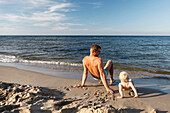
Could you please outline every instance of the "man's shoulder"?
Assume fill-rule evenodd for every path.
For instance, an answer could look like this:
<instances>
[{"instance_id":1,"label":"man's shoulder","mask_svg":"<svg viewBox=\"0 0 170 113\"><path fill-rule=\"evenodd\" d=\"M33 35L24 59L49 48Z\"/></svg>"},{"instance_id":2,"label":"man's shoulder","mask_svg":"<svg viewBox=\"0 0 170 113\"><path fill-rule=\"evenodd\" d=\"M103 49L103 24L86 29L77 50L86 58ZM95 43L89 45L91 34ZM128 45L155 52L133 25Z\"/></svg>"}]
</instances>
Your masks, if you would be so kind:
<instances>
[{"instance_id":1,"label":"man's shoulder","mask_svg":"<svg viewBox=\"0 0 170 113\"><path fill-rule=\"evenodd\" d=\"M102 60L102 58L98 57L97 61L100 65L103 61Z\"/></svg>"},{"instance_id":2,"label":"man's shoulder","mask_svg":"<svg viewBox=\"0 0 170 113\"><path fill-rule=\"evenodd\" d=\"M95 57L91 58L93 57L87 56L86 55L83 59L83 61L91 61L93 59L93 61L99 61L97 62L102 61L102 58L98 57Z\"/></svg>"},{"instance_id":3,"label":"man's shoulder","mask_svg":"<svg viewBox=\"0 0 170 113\"><path fill-rule=\"evenodd\" d=\"M97 57L96 60L98 61L102 61L102 58L101 57Z\"/></svg>"},{"instance_id":4,"label":"man's shoulder","mask_svg":"<svg viewBox=\"0 0 170 113\"><path fill-rule=\"evenodd\" d=\"M86 56L82 59L85 60L89 58L89 56Z\"/></svg>"},{"instance_id":5,"label":"man's shoulder","mask_svg":"<svg viewBox=\"0 0 170 113\"><path fill-rule=\"evenodd\" d=\"M95 59L93 61L98 64L101 64L102 62L102 58L98 57L95 57Z\"/></svg>"},{"instance_id":6,"label":"man's shoulder","mask_svg":"<svg viewBox=\"0 0 170 113\"><path fill-rule=\"evenodd\" d=\"M89 56L85 56L82 61L84 62L88 60L89 58Z\"/></svg>"}]
</instances>

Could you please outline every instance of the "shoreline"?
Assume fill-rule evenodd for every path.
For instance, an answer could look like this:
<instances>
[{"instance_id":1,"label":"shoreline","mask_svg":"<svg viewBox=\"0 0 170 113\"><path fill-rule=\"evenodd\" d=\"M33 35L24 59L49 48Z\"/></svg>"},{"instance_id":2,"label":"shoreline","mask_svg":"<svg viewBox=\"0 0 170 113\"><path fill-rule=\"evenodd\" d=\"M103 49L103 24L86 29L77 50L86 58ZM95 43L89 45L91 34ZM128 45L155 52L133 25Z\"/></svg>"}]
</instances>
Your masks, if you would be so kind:
<instances>
[{"instance_id":1,"label":"shoreline","mask_svg":"<svg viewBox=\"0 0 170 113\"><path fill-rule=\"evenodd\" d=\"M39 73L46 75L57 77L67 78L69 79L73 79L81 81L82 73L83 70L75 67L75 68L61 66L53 67L50 68L45 65L35 65L29 64L31 65L26 64L10 63L0 63L0 67L1 66L11 67L23 70L28 71ZM145 73L138 71L131 71L115 69L113 78L116 80L115 85L119 85L118 84L120 81L118 76L121 71L126 71L129 73L129 77L134 81L136 87L150 88L159 90L170 94L170 80L165 77L166 78L162 77L160 78L150 74L151 73ZM87 81L93 83L98 83L98 81L94 80L92 76L89 74L87 78ZM109 80L109 75L107 78L108 82ZM65 69L64 71L63 67L69 69Z\"/></svg>"},{"instance_id":2,"label":"shoreline","mask_svg":"<svg viewBox=\"0 0 170 113\"><path fill-rule=\"evenodd\" d=\"M9 64L9 66L14 64L15 65L30 65L35 66L35 65L39 66L41 65L45 66L46 64L46 68L50 68L63 70L74 69L82 70L82 63L74 62L55 61L45 60L29 59L25 59L21 57L13 55L10 55L0 54L0 65L4 65ZM140 72L138 73L141 77L142 75L145 76L159 78L166 79L170 80L170 73L168 67L167 69L155 68L146 68L138 66L133 67L132 65L128 65L124 64L114 63L115 65L114 69L117 70L125 70L131 72Z\"/></svg>"},{"instance_id":3,"label":"shoreline","mask_svg":"<svg viewBox=\"0 0 170 113\"><path fill-rule=\"evenodd\" d=\"M126 98L122 99L116 99L119 94L117 85L115 84L111 86L110 87L115 90L115 94L113 95L108 95L103 85L99 85L98 83L87 82L85 87L81 88L73 88L73 86L80 83L81 81L79 80L53 76L48 75L30 71L23 70L12 67L0 66L0 80L3 82L15 84L28 85L34 86L43 87L51 89L55 89L58 91L62 92L63 95L60 101L65 102L66 100L68 105L66 105L62 104L60 110L73 110L77 106L76 110L80 113L84 113L88 111L90 109L93 111L97 110L110 109L114 109L119 111L120 112L122 110L126 112L132 113L139 112L148 112L153 113L158 112L170 112L169 104L170 98L170 94L162 92L162 91L154 89L149 88L137 87L139 98L136 99L132 97L128 96L128 92L125 92ZM55 104L53 103L44 103L50 105ZM48 102L53 100L48 100L48 98L47 97ZM33 107L34 104L29 105ZM56 99L52 101L56 102ZM44 109L48 109L45 106ZM29 108L31 110L35 110L30 108ZM49 110L53 109L55 108L49 108L51 109ZM57 73L60 74L62 73Z\"/></svg>"}]
</instances>

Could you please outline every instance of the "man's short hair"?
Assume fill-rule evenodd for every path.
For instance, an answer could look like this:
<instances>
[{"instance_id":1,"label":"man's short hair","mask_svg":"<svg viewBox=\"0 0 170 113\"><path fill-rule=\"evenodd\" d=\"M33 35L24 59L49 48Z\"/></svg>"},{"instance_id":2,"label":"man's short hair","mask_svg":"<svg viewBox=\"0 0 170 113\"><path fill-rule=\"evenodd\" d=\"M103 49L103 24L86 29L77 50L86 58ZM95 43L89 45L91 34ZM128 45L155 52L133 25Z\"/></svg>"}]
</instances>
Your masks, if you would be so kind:
<instances>
[{"instance_id":1,"label":"man's short hair","mask_svg":"<svg viewBox=\"0 0 170 113\"><path fill-rule=\"evenodd\" d=\"M91 48L92 52L94 52L94 50L97 51L99 51L97 50L102 48L98 45L92 45Z\"/></svg>"}]
</instances>

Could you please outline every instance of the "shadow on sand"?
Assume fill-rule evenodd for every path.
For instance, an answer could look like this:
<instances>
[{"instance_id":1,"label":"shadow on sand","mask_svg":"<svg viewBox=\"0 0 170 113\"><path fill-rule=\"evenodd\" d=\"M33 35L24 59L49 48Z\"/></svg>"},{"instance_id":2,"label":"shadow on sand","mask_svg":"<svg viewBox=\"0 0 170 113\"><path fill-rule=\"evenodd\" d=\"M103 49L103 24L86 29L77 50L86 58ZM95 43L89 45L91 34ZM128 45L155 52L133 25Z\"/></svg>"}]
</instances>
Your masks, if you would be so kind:
<instances>
[{"instance_id":1,"label":"shadow on sand","mask_svg":"<svg viewBox=\"0 0 170 113\"><path fill-rule=\"evenodd\" d=\"M138 94L139 92L139 97L142 98L147 98L160 96L168 94L168 93L163 92L159 90L148 88L137 88Z\"/></svg>"}]
</instances>

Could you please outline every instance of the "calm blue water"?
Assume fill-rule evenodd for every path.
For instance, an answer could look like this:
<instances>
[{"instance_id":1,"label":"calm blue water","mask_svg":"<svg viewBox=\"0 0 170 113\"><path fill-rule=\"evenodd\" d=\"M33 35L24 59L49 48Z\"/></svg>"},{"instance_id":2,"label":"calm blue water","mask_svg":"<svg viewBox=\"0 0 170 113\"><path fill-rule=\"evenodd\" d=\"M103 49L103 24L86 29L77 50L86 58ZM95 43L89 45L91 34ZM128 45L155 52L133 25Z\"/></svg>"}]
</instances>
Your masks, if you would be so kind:
<instances>
[{"instance_id":1,"label":"calm blue water","mask_svg":"<svg viewBox=\"0 0 170 113\"><path fill-rule=\"evenodd\" d=\"M84 56L89 55L89 50L92 44L99 44L102 48L100 57L102 57L105 62L110 59L114 62L114 68L119 69L141 71L159 74L163 74L170 75L170 37L166 36L0 36L0 63L28 63L41 64L56 65L61 65L65 67L70 66L76 66L82 68L82 60Z\"/></svg>"}]
</instances>

